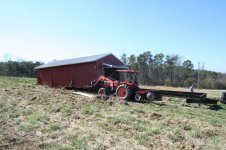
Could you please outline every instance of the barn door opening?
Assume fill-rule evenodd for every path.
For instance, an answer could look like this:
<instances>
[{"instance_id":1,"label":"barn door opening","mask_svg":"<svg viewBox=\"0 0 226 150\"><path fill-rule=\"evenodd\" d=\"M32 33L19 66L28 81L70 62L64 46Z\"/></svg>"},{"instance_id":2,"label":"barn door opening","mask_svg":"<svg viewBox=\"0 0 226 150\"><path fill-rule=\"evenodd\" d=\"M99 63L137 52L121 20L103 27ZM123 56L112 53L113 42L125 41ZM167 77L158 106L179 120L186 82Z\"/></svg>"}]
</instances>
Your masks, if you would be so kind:
<instances>
[{"instance_id":1,"label":"barn door opening","mask_svg":"<svg viewBox=\"0 0 226 150\"><path fill-rule=\"evenodd\" d=\"M118 66L109 64L103 63L103 75L106 76L113 78L117 80L120 80L120 73L116 70L129 69L127 67L123 66Z\"/></svg>"},{"instance_id":2,"label":"barn door opening","mask_svg":"<svg viewBox=\"0 0 226 150\"><path fill-rule=\"evenodd\" d=\"M119 80L120 79L119 72L116 71L120 69L116 68L104 68L104 76L107 76L108 78L108 76L113 78L117 80Z\"/></svg>"}]
</instances>

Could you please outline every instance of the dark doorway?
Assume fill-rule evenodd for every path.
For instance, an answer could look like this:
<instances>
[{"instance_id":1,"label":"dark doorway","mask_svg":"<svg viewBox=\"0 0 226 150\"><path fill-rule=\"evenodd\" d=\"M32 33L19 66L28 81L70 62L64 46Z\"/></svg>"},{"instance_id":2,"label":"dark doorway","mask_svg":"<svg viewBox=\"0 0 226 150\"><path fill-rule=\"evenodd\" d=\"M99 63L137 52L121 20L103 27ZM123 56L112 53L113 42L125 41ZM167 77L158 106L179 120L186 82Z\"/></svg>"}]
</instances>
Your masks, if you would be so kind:
<instances>
[{"instance_id":1,"label":"dark doorway","mask_svg":"<svg viewBox=\"0 0 226 150\"><path fill-rule=\"evenodd\" d=\"M117 80L120 80L120 75L118 71L117 70L121 69L119 68L106 68L108 67L104 68L104 70L103 71L105 72L103 72L104 76L113 78Z\"/></svg>"}]
</instances>

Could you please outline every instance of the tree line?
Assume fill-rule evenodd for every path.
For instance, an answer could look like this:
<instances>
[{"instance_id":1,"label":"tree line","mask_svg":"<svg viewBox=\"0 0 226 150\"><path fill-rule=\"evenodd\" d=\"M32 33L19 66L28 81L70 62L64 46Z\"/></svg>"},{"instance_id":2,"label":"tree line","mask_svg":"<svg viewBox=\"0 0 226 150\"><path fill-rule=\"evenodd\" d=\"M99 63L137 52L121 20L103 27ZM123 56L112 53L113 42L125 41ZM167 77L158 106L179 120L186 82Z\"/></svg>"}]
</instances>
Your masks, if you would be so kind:
<instances>
[{"instance_id":1,"label":"tree line","mask_svg":"<svg viewBox=\"0 0 226 150\"><path fill-rule=\"evenodd\" d=\"M172 86L181 87L188 87L193 85L197 88L218 89L222 89L226 88L226 74L205 70L204 65L199 69L194 69L194 65L191 60L187 60L183 61L181 57L177 55L165 55L162 53L158 53L153 56L150 50L136 56L133 54L128 56L124 53L121 58L122 62L124 62L130 69L139 70L141 73L138 79L141 84L150 85Z\"/></svg>"},{"instance_id":2,"label":"tree line","mask_svg":"<svg viewBox=\"0 0 226 150\"><path fill-rule=\"evenodd\" d=\"M36 67L43 64L42 62L38 62L37 60L37 62L27 61L12 61L11 60L4 62L0 62L0 76L5 76L22 77L36 77L36 71L33 69Z\"/></svg>"}]
</instances>

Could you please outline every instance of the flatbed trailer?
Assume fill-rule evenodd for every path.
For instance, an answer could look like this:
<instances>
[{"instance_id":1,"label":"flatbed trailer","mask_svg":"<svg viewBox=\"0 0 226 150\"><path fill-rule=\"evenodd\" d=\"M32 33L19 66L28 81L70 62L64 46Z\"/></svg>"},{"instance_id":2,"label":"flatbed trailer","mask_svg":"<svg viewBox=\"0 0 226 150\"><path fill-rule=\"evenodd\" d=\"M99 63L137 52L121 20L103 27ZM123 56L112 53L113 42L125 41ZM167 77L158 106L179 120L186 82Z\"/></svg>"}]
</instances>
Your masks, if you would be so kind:
<instances>
[{"instance_id":1,"label":"flatbed trailer","mask_svg":"<svg viewBox=\"0 0 226 150\"><path fill-rule=\"evenodd\" d=\"M173 97L185 98L187 103L196 103L213 104L217 104L218 100L207 98L207 94L205 93L193 92L175 91L164 90L148 89L138 89L140 90L136 91L135 100L138 101L143 100L141 99L153 100L157 100L162 98L162 96Z\"/></svg>"}]
</instances>

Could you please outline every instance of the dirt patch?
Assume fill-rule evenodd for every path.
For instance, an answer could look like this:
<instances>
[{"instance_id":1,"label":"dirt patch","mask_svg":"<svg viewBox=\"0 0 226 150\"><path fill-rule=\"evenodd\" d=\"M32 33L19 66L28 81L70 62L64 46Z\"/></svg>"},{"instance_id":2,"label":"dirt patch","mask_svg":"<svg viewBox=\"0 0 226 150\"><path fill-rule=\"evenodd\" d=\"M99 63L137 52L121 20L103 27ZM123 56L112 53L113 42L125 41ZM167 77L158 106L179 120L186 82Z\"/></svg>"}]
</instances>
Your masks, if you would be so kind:
<instances>
[{"instance_id":1,"label":"dirt patch","mask_svg":"<svg viewBox=\"0 0 226 150\"><path fill-rule=\"evenodd\" d=\"M154 113L152 114L151 114L149 118L151 119L149 120L158 120L162 118L162 115L160 114Z\"/></svg>"},{"instance_id":2,"label":"dirt patch","mask_svg":"<svg viewBox=\"0 0 226 150\"><path fill-rule=\"evenodd\" d=\"M0 149L5 150L9 150L16 149L20 150L18 149L39 149L39 144L35 141L24 141L20 142L12 142L8 144L6 144L0 145Z\"/></svg>"}]
</instances>

